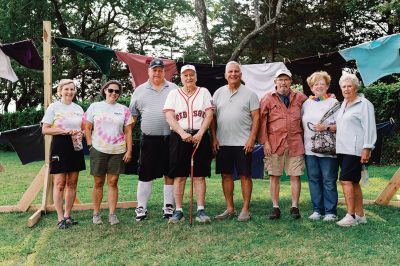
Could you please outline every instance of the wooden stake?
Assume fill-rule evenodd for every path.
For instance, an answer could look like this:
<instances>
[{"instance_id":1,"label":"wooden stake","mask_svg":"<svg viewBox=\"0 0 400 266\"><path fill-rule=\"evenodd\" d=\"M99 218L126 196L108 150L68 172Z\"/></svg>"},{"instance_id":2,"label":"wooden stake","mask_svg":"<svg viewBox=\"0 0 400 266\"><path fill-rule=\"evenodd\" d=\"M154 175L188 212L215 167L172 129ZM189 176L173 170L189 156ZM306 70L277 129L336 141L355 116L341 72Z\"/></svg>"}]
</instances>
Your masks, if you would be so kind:
<instances>
[{"instance_id":1,"label":"wooden stake","mask_svg":"<svg viewBox=\"0 0 400 266\"><path fill-rule=\"evenodd\" d=\"M396 193L400 187L400 167L393 176L386 187L385 188L375 201L377 203L375 204L383 205L387 205Z\"/></svg>"},{"instance_id":2,"label":"wooden stake","mask_svg":"<svg viewBox=\"0 0 400 266\"><path fill-rule=\"evenodd\" d=\"M18 210L23 212L27 211L30 205L35 199L37 195L40 191L43 186L44 179L45 175L45 165L43 165L41 169L30 185L29 187L25 192L17 205L18 209Z\"/></svg>"},{"instance_id":3,"label":"wooden stake","mask_svg":"<svg viewBox=\"0 0 400 266\"><path fill-rule=\"evenodd\" d=\"M41 216L41 212L42 212L40 209L38 210L29 218L27 223L28 227L33 227L39 220Z\"/></svg>"}]
</instances>

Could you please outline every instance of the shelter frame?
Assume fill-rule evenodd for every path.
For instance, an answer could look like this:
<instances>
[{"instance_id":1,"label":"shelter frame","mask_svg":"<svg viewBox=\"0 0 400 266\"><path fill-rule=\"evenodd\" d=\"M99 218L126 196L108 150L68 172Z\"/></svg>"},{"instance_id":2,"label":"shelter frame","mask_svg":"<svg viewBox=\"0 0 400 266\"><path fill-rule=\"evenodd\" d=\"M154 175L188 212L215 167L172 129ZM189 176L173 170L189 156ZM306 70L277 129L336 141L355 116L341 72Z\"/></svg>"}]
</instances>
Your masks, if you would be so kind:
<instances>
[{"instance_id":1,"label":"shelter frame","mask_svg":"<svg viewBox=\"0 0 400 266\"><path fill-rule=\"evenodd\" d=\"M18 212L35 211L33 215L28 219L27 224L28 227L33 227L47 211L55 211L52 193L53 193L53 187L52 176L49 171L50 146L52 137L48 135L45 135L45 162L44 164L23 195L17 205L0 206L0 213L9 212ZM44 97L44 110L50 105L52 96L52 76L51 53L51 45L52 41L51 30L51 21L43 21L43 62L44 60L43 71ZM88 210L93 209L93 203L81 203L79 199L76 197L72 210ZM137 202L135 201L117 202L117 208L133 208L137 206ZM41 204L33 205L32 203L36 198L42 187L43 189L42 200ZM103 209L108 208L108 203L102 202L100 208Z\"/></svg>"}]
</instances>

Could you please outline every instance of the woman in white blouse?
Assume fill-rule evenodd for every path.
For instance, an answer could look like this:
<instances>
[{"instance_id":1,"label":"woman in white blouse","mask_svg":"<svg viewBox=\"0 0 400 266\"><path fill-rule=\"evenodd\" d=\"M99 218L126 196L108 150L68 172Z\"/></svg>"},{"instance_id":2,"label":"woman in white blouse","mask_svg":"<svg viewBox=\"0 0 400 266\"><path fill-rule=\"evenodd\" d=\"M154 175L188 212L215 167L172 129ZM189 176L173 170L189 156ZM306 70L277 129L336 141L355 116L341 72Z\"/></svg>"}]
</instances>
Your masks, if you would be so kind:
<instances>
[{"instance_id":1,"label":"woman in white blouse","mask_svg":"<svg viewBox=\"0 0 400 266\"><path fill-rule=\"evenodd\" d=\"M347 213L345 217L337 223L340 226L352 226L365 223L367 222L363 207L362 191L359 182L361 178L361 172L362 164L367 164L371 156L371 151L374 147L377 138L374 108L371 102L366 99L363 95L358 93L359 81L355 75L351 74L344 74L339 81L344 99L337 117L337 130L336 151L338 155L339 163L341 171L339 178L345 198L347 207Z\"/></svg>"}]
</instances>

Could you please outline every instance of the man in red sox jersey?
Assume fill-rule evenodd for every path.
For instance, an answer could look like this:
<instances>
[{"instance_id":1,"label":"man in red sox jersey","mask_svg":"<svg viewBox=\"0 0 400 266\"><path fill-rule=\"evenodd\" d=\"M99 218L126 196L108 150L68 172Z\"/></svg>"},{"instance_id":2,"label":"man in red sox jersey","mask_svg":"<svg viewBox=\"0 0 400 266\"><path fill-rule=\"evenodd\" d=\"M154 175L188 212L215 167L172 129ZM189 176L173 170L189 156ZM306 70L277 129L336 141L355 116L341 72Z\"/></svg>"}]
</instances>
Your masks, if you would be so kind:
<instances>
[{"instance_id":1,"label":"man in red sox jersey","mask_svg":"<svg viewBox=\"0 0 400 266\"><path fill-rule=\"evenodd\" d=\"M210 138L207 130L211 122L213 115L213 106L210 93L206 88L201 88L196 86L197 77L194 65L186 65L181 68L181 79L184 86L176 90L170 92L165 102L164 109L167 121L171 128L172 132L170 138L170 159L169 176L174 178L174 195L176 204L176 208L168 223L177 223L183 219L183 197L186 179L190 172L190 161L194 146L198 145L194 158L194 174L193 178L197 204L197 212L196 221L202 223L208 223L211 221L204 211L205 193L206 189L205 176L211 176L211 161L212 155Z\"/></svg>"}]
</instances>

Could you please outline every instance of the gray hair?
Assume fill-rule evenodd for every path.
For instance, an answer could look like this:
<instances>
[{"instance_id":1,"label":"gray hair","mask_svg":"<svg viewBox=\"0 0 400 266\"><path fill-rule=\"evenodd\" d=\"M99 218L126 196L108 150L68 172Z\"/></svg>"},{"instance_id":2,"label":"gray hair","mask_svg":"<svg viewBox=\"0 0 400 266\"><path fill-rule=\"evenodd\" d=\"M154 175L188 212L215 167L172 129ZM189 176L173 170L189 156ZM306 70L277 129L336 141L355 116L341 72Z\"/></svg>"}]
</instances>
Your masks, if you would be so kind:
<instances>
[{"instance_id":1,"label":"gray hair","mask_svg":"<svg viewBox=\"0 0 400 266\"><path fill-rule=\"evenodd\" d=\"M342 88L342 84L346 81L348 81L352 83L356 90L358 90L359 86L360 86L360 82L356 75L348 73L346 73L342 75L339 81L340 88L341 86Z\"/></svg>"},{"instance_id":2,"label":"gray hair","mask_svg":"<svg viewBox=\"0 0 400 266\"><path fill-rule=\"evenodd\" d=\"M229 67L229 66L233 65L237 65L239 67L240 73L241 71L241 66L238 62L234 61L230 61L226 64L225 73L227 73L227 71Z\"/></svg>"}]
</instances>

